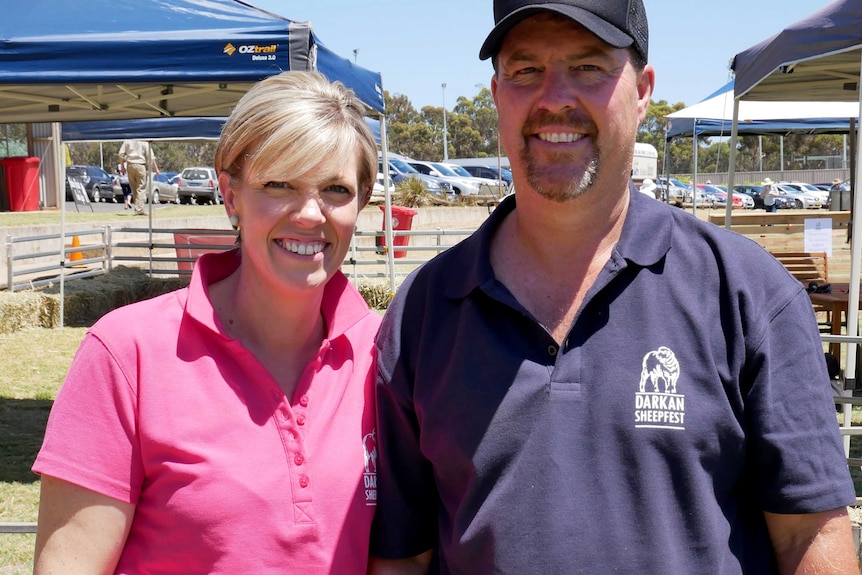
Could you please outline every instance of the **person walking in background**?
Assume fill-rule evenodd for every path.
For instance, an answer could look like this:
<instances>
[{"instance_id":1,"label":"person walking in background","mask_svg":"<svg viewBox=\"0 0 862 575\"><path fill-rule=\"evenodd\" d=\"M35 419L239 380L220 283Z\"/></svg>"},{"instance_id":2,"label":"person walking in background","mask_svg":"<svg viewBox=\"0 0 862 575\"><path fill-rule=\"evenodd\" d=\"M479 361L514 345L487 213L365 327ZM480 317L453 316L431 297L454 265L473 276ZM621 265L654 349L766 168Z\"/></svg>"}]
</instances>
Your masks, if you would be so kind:
<instances>
[{"instance_id":1,"label":"person walking in background","mask_svg":"<svg viewBox=\"0 0 862 575\"><path fill-rule=\"evenodd\" d=\"M774 189L774 182L768 177L762 181L761 186L762 186L761 197L764 203L764 208L766 212L777 212L777 207L775 198L780 195L778 191Z\"/></svg>"},{"instance_id":2,"label":"person walking in background","mask_svg":"<svg viewBox=\"0 0 862 575\"><path fill-rule=\"evenodd\" d=\"M121 145L118 155L123 172L127 175L132 193L132 201L134 205L134 215L144 215L147 198L146 184L147 180L147 159L150 158L150 166L156 175L159 174L159 169L151 148L147 142L139 140L125 140Z\"/></svg>"},{"instance_id":3,"label":"person walking in background","mask_svg":"<svg viewBox=\"0 0 862 575\"><path fill-rule=\"evenodd\" d=\"M124 209L131 209L132 207L131 201L132 195L128 176L123 163L121 162L117 164L117 178L121 188L122 196L123 194Z\"/></svg>"},{"instance_id":4,"label":"person walking in background","mask_svg":"<svg viewBox=\"0 0 862 575\"><path fill-rule=\"evenodd\" d=\"M260 574L365 575L371 522L374 511L375 457L373 339L381 320L339 269L350 245L358 213L368 201L377 171L376 143L362 116L364 107L352 92L314 72L288 72L260 81L242 97L224 127L214 157L229 220L240 232L235 250L203 255L197 262L188 288L115 310L98 321L84 338L52 409L43 444L33 468L42 478L35 560L35 575L53 573Z\"/></svg>"},{"instance_id":5,"label":"person walking in background","mask_svg":"<svg viewBox=\"0 0 862 575\"><path fill-rule=\"evenodd\" d=\"M844 575L859 573L846 506L856 501L836 419L820 336L807 293L774 258L752 241L638 193L630 183L635 137L650 103L656 74L648 61L648 25L642 0L495 0L495 26L479 52L494 64L491 89L498 113L501 144L509 157L517 194L506 198L474 235L436 257L404 281L387 311L378 338L378 506L372 533L371 573L520 574L571 573L757 575L801 573Z\"/></svg>"}]
</instances>

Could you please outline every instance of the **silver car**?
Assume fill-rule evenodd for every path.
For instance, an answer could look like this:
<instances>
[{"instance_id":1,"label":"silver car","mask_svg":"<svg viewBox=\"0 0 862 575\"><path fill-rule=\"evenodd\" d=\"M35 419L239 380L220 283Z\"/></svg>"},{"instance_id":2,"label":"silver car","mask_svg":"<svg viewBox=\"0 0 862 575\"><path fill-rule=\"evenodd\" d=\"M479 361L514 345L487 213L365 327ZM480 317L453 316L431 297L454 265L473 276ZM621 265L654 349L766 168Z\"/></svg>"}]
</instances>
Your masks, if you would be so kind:
<instances>
[{"instance_id":1,"label":"silver car","mask_svg":"<svg viewBox=\"0 0 862 575\"><path fill-rule=\"evenodd\" d=\"M831 201L831 196L830 191L820 189L815 186L814 185L802 182L779 182L779 185L792 187L802 192L806 192L814 195L820 198L822 208L826 209L830 207Z\"/></svg>"},{"instance_id":2,"label":"silver car","mask_svg":"<svg viewBox=\"0 0 862 575\"><path fill-rule=\"evenodd\" d=\"M218 179L214 168L208 167L190 167L182 170L180 174L177 189L178 203L187 204L194 202L198 204L208 203L213 204L222 204L222 198L220 193Z\"/></svg>"},{"instance_id":3,"label":"silver car","mask_svg":"<svg viewBox=\"0 0 862 575\"><path fill-rule=\"evenodd\" d=\"M452 186L453 190L456 195L479 195L479 181L474 181L472 176L466 177L460 176L451 169L441 163L411 160L407 162L419 172L423 174L443 179L449 182Z\"/></svg>"},{"instance_id":4,"label":"silver car","mask_svg":"<svg viewBox=\"0 0 862 575\"><path fill-rule=\"evenodd\" d=\"M813 209L818 209L822 207L822 202L820 196L809 192L805 192L786 184L774 184L774 188L782 194L788 195L794 199L795 205L796 208Z\"/></svg>"}]
</instances>

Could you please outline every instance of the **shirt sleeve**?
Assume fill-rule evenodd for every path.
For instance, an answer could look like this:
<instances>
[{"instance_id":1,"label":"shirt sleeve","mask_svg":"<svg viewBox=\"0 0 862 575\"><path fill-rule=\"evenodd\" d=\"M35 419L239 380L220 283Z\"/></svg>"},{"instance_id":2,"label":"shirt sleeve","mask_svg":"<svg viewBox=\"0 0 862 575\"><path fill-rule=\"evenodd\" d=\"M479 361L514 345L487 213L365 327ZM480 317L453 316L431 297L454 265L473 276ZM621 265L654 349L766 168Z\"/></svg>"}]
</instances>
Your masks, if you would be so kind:
<instances>
[{"instance_id":1,"label":"shirt sleeve","mask_svg":"<svg viewBox=\"0 0 862 575\"><path fill-rule=\"evenodd\" d=\"M90 332L84 337L51 410L42 447L33 466L34 472L53 476L124 502L135 503L139 495L143 475L137 431L137 400L136 391L122 368L100 339Z\"/></svg>"},{"instance_id":2,"label":"shirt sleeve","mask_svg":"<svg viewBox=\"0 0 862 575\"><path fill-rule=\"evenodd\" d=\"M829 379L818 331L808 327L814 323L812 307L806 293L800 288L784 307L778 310L769 322L755 354L753 381L746 404L747 418L752 428L748 434L748 459L752 464L755 493L766 511L776 513L812 513L837 508L855 502L855 493L843 448Z\"/></svg>"},{"instance_id":3,"label":"shirt sleeve","mask_svg":"<svg viewBox=\"0 0 862 575\"><path fill-rule=\"evenodd\" d=\"M376 391L378 441L378 491L377 510L372 528L370 554L376 557L394 559L412 557L435 547L438 533L437 517L439 500L431 464L422 454L420 446L419 425L411 399L412 377L398 348L400 337L392 319L398 313L391 313L384 323L378 338L378 375Z\"/></svg>"}]
</instances>

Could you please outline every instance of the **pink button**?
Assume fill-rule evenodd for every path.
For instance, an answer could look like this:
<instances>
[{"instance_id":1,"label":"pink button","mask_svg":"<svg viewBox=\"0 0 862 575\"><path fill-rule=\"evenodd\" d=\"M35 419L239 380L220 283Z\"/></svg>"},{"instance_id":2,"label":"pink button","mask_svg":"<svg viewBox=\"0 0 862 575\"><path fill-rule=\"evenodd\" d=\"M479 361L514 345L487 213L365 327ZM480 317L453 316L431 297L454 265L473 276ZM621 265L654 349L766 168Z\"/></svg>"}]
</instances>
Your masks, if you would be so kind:
<instances>
[{"instance_id":1,"label":"pink button","mask_svg":"<svg viewBox=\"0 0 862 575\"><path fill-rule=\"evenodd\" d=\"M309 399L307 395L302 395L299 401L302 406L304 407L308 405L309 401Z\"/></svg>"},{"instance_id":2,"label":"pink button","mask_svg":"<svg viewBox=\"0 0 862 575\"><path fill-rule=\"evenodd\" d=\"M305 424L306 419L305 415L302 415L302 414L297 417L297 424L301 426Z\"/></svg>"},{"instance_id":3,"label":"pink button","mask_svg":"<svg viewBox=\"0 0 862 575\"><path fill-rule=\"evenodd\" d=\"M296 454L294 460L296 465L302 465L304 462L304 457L301 453L297 453L299 454Z\"/></svg>"},{"instance_id":4,"label":"pink button","mask_svg":"<svg viewBox=\"0 0 862 575\"><path fill-rule=\"evenodd\" d=\"M309 484L310 480L309 479L306 475L301 475L299 479L299 483L302 488L306 488Z\"/></svg>"}]
</instances>

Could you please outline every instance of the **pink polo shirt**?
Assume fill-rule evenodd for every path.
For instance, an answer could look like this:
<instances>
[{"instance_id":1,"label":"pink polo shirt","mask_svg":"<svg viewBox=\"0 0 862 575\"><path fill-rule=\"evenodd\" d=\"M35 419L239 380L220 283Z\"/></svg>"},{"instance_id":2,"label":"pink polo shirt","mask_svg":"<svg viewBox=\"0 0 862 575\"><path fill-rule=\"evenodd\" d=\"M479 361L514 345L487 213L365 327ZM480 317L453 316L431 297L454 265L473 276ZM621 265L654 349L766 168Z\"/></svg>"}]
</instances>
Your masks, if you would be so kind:
<instances>
[{"instance_id":1,"label":"pink polo shirt","mask_svg":"<svg viewBox=\"0 0 862 575\"><path fill-rule=\"evenodd\" d=\"M373 395L373 339L381 319L340 272L326 286L322 311L329 331L316 357L306 367L293 398L286 398L268 372L240 342L229 337L217 319L205 287L234 272L240 259L236 251L202 256L188 288L118 309L102 318L85 336L50 414L44 442L32 470L60 478L136 506L134 521L115 573L142 575L146 574L239 573L365 574L369 533L376 501L376 442Z\"/></svg>"}]
</instances>

